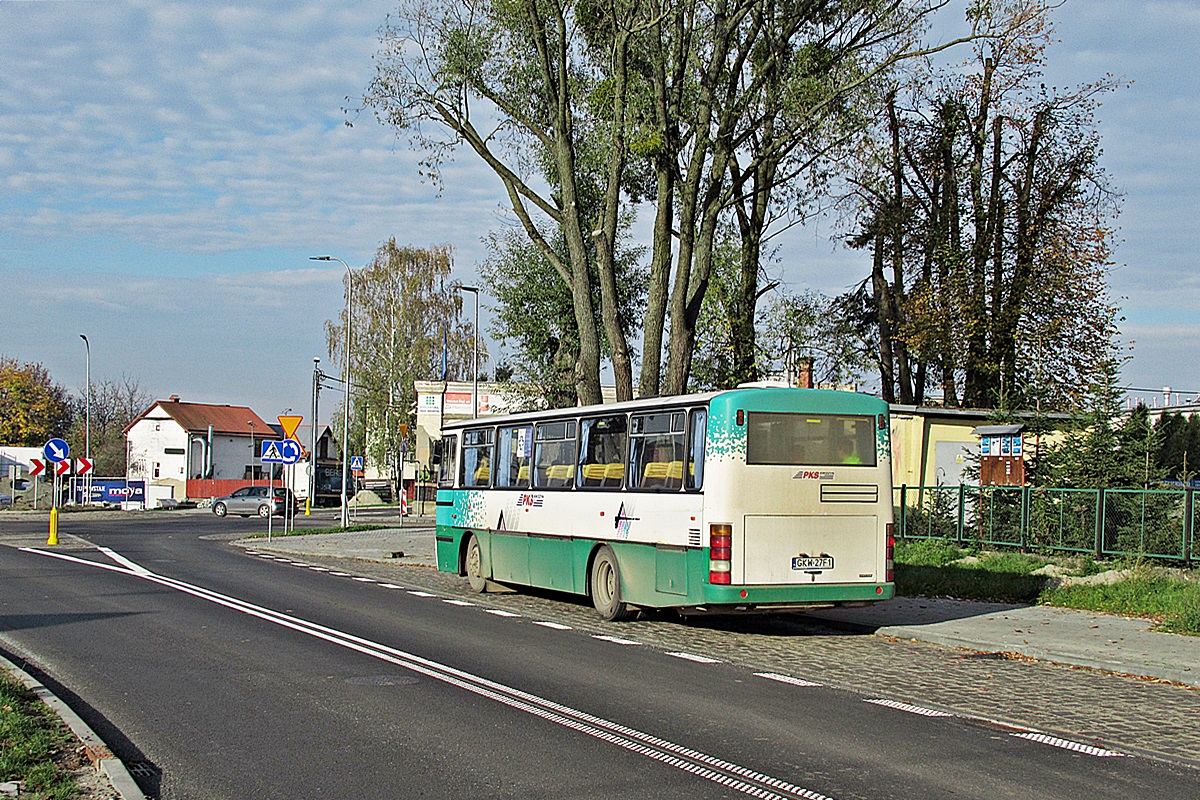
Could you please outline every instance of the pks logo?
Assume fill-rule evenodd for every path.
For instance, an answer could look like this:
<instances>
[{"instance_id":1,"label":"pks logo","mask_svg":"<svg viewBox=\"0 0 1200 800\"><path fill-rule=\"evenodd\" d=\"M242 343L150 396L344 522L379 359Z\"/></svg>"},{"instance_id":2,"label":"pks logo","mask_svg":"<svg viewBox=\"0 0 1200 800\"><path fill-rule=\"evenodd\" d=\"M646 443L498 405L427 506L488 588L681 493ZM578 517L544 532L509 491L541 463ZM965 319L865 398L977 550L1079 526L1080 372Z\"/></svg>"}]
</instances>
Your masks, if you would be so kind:
<instances>
[{"instance_id":1,"label":"pks logo","mask_svg":"<svg viewBox=\"0 0 1200 800\"><path fill-rule=\"evenodd\" d=\"M537 494L522 494L518 496L517 507L542 507L543 503L543 495Z\"/></svg>"},{"instance_id":2,"label":"pks logo","mask_svg":"<svg viewBox=\"0 0 1200 800\"><path fill-rule=\"evenodd\" d=\"M812 480L834 480L834 472L830 471L817 471L801 470L793 475L793 479Z\"/></svg>"}]
</instances>

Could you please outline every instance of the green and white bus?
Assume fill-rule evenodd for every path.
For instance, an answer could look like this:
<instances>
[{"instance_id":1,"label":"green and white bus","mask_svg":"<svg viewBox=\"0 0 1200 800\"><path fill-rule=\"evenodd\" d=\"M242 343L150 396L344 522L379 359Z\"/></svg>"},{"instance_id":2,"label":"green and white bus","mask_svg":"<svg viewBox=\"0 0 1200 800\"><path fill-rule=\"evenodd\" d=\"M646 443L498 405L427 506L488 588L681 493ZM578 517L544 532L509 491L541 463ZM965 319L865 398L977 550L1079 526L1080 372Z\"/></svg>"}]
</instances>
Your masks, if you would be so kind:
<instances>
[{"instance_id":1,"label":"green and white bus","mask_svg":"<svg viewBox=\"0 0 1200 800\"><path fill-rule=\"evenodd\" d=\"M674 608L683 613L790 610L868 604L893 597L893 522L888 405L878 398L853 393L773 387L756 387L454 422L444 426L440 449L436 544L439 570L465 575L474 590L483 592L492 584L535 587L589 596L602 617L616 622L641 609Z\"/></svg>"}]
</instances>

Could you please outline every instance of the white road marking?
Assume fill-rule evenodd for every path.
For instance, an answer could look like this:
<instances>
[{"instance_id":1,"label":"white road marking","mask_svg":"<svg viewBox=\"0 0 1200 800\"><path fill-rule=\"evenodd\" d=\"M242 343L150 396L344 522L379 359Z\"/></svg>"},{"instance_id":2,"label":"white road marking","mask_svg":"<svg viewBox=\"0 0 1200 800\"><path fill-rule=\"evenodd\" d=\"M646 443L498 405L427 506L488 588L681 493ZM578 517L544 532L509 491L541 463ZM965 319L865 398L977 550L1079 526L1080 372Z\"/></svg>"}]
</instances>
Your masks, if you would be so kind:
<instances>
[{"instance_id":1,"label":"white road marking","mask_svg":"<svg viewBox=\"0 0 1200 800\"><path fill-rule=\"evenodd\" d=\"M502 617L511 618L517 618L522 615L515 613L499 609L485 609L486 613Z\"/></svg>"},{"instance_id":2,"label":"white road marking","mask_svg":"<svg viewBox=\"0 0 1200 800\"><path fill-rule=\"evenodd\" d=\"M804 687L820 687L822 684L790 676L773 673L759 672L761 673L754 673L755 676L783 683Z\"/></svg>"},{"instance_id":3,"label":"white road marking","mask_svg":"<svg viewBox=\"0 0 1200 800\"><path fill-rule=\"evenodd\" d=\"M335 571L331 571L329 574L332 576L341 577L349 577L351 576L347 573Z\"/></svg>"},{"instance_id":4,"label":"white road marking","mask_svg":"<svg viewBox=\"0 0 1200 800\"><path fill-rule=\"evenodd\" d=\"M1119 752L1062 739L1044 734L1032 733L1012 733L1011 736L1057 747L1098 757L1130 757L1126 754Z\"/></svg>"},{"instance_id":5,"label":"white road marking","mask_svg":"<svg viewBox=\"0 0 1200 800\"><path fill-rule=\"evenodd\" d=\"M377 583L374 579L363 577L354 577L351 579L357 582L370 583Z\"/></svg>"},{"instance_id":6,"label":"white road marking","mask_svg":"<svg viewBox=\"0 0 1200 800\"><path fill-rule=\"evenodd\" d=\"M416 590L408 590L408 594L419 597L426 598L432 598L437 596L430 593Z\"/></svg>"},{"instance_id":7,"label":"white road marking","mask_svg":"<svg viewBox=\"0 0 1200 800\"><path fill-rule=\"evenodd\" d=\"M452 605L466 607L471 607L475 605L475 604L468 601L453 599L444 599L443 602Z\"/></svg>"},{"instance_id":8,"label":"white road marking","mask_svg":"<svg viewBox=\"0 0 1200 800\"><path fill-rule=\"evenodd\" d=\"M331 571L327 568L315 566L309 566L308 569L318 572L329 572Z\"/></svg>"},{"instance_id":9,"label":"white road marking","mask_svg":"<svg viewBox=\"0 0 1200 800\"><path fill-rule=\"evenodd\" d=\"M764 800L830 800L826 796L754 770L506 685L380 643L260 606L192 584L155 574L143 568L121 567L91 561L62 553L29 548L18 548L22 551L123 574L164 586L215 604L401 667L536 716L744 794Z\"/></svg>"},{"instance_id":10,"label":"white road marking","mask_svg":"<svg viewBox=\"0 0 1200 800\"><path fill-rule=\"evenodd\" d=\"M379 583L378 585L383 588L393 590L402 590L404 587L388 583Z\"/></svg>"},{"instance_id":11,"label":"white road marking","mask_svg":"<svg viewBox=\"0 0 1200 800\"><path fill-rule=\"evenodd\" d=\"M639 646L642 644L636 641L625 639L619 637L607 635L593 635L592 638L617 644L631 646Z\"/></svg>"},{"instance_id":12,"label":"white road marking","mask_svg":"<svg viewBox=\"0 0 1200 800\"><path fill-rule=\"evenodd\" d=\"M719 660L704 656L692 654L684 652L667 652L666 655L703 664L714 664L723 663Z\"/></svg>"},{"instance_id":13,"label":"white road marking","mask_svg":"<svg viewBox=\"0 0 1200 800\"><path fill-rule=\"evenodd\" d=\"M925 708L890 700L882 699L866 699L864 702L870 703L903 711L928 717L953 717L954 715L949 713Z\"/></svg>"},{"instance_id":14,"label":"white road marking","mask_svg":"<svg viewBox=\"0 0 1200 800\"><path fill-rule=\"evenodd\" d=\"M534 621L533 624L557 630L572 630L571 626L563 625L563 624L545 621Z\"/></svg>"}]
</instances>

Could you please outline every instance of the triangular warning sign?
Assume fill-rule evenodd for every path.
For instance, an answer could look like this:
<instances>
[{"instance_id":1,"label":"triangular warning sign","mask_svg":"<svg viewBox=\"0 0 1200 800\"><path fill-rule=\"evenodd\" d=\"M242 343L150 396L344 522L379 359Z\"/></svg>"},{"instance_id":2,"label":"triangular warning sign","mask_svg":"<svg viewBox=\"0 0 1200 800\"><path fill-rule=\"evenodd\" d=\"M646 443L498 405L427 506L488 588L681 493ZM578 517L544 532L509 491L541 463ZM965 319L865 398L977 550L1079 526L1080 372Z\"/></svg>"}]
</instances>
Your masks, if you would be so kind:
<instances>
[{"instance_id":1,"label":"triangular warning sign","mask_svg":"<svg viewBox=\"0 0 1200 800\"><path fill-rule=\"evenodd\" d=\"M285 439L292 439L299 442L295 435L298 428L303 419L301 415L279 415L278 418Z\"/></svg>"},{"instance_id":2,"label":"triangular warning sign","mask_svg":"<svg viewBox=\"0 0 1200 800\"><path fill-rule=\"evenodd\" d=\"M276 442L272 441L267 443L264 447L261 458L264 461L279 461L283 460L282 454Z\"/></svg>"}]
</instances>

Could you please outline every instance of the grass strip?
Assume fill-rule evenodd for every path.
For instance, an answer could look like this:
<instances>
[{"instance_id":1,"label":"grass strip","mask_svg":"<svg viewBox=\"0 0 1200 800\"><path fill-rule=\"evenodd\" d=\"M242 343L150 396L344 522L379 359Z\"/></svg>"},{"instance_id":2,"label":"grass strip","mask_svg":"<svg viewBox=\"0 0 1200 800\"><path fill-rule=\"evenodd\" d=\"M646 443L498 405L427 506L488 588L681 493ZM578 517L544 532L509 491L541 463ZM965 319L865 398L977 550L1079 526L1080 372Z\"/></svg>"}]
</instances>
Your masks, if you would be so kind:
<instances>
[{"instance_id":1,"label":"grass strip","mask_svg":"<svg viewBox=\"0 0 1200 800\"><path fill-rule=\"evenodd\" d=\"M904 596L949 597L973 601L1037 604L1156 619L1158 630L1200 636L1200 581L1163 573L1142 561L1103 563L1087 557L1062 558L1014 551L994 552L971 551L946 541L932 539L898 541L895 553L897 594ZM1074 575L1093 575L1113 569L1127 569L1131 574L1110 584L1053 583L1047 576L1031 574L1048 563L1064 566Z\"/></svg>"},{"instance_id":2,"label":"grass strip","mask_svg":"<svg viewBox=\"0 0 1200 800\"><path fill-rule=\"evenodd\" d=\"M20 682L0 669L0 782L18 781L21 785L21 797L42 800L68 800L77 794L78 789L73 772L60 766L60 762L71 763L76 741L55 713Z\"/></svg>"},{"instance_id":3,"label":"grass strip","mask_svg":"<svg viewBox=\"0 0 1200 800\"><path fill-rule=\"evenodd\" d=\"M287 536L316 535L352 532L361 532L387 529L395 526L387 526L371 524L357 524L344 528L338 527L316 528L297 528L288 532L272 531L272 538L277 538ZM245 539L267 539L267 534L264 532L247 535Z\"/></svg>"}]
</instances>

